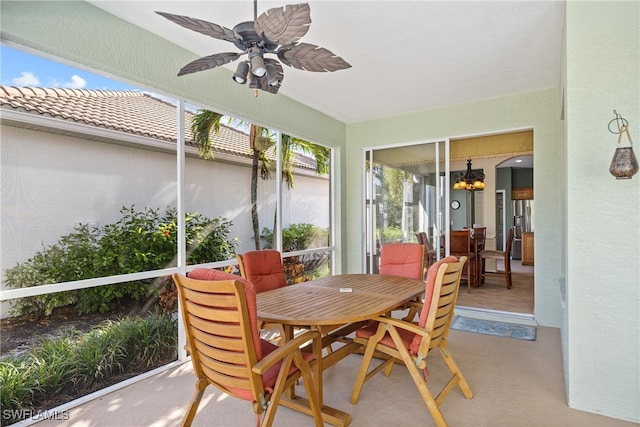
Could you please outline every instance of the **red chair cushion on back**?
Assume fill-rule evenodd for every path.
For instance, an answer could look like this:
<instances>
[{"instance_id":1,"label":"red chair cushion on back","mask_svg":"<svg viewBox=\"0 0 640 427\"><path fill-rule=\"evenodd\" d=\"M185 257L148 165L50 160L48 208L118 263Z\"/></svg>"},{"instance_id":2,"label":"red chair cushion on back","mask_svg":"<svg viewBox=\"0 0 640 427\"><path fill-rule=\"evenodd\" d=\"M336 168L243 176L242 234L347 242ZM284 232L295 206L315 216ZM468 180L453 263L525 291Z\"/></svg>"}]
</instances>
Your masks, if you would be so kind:
<instances>
[{"instance_id":1,"label":"red chair cushion on back","mask_svg":"<svg viewBox=\"0 0 640 427\"><path fill-rule=\"evenodd\" d=\"M243 254L242 257L246 279L253 284L258 293L286 286L286 279L283 268L281 255L279 251L275 250L258 250L256 251L249 251Z\"/></svg>"},{"instance_id":2,"label":"red chair cushion on back","mask_svg":"<svg viewBox=\"0 0 640 427\"><path fill-rule=\"evenodd\" d=\"M424 249L422 245L415 243L390 243L382 246L380 258L380 266L379 271L381 275L401 276L421 280L423 275Z\"/></svg>"},{"instance_id":3,"label":"red chair cushion on back","mask_svg":"<svg viewBox=\"0 0 640 427\"><path fill-rule=\"evenodd\" d=\"M235 280L239 281L243 284L249 317L252 326L251 330L257 359L258 361L262 359L263 355L261 348L260 335L257 327L258 323L257 313L256 292L254 287L251 283L240 276L215 269L197 268L188 273L188 277L192 279L212 281L221 280Z\"/></svg>"},{"instance_id":4,"label":"red chair cushion on back","mask_svg":"<svg viewBox=\"0 0 640 427\"><path fill-rule=\"evenodd\" d=\"M437 272L441 265L445 263L457 263L458 261L457 257L453 256L448 256L436 262L428 269L425 292L425 301L422 308L419 319L418 324L421 328L424 328L428 317L434 289ZM412 354L417 354L421 340L420 335L415 335L409 347L409 352Z\"/></svg>"}]
</instances>

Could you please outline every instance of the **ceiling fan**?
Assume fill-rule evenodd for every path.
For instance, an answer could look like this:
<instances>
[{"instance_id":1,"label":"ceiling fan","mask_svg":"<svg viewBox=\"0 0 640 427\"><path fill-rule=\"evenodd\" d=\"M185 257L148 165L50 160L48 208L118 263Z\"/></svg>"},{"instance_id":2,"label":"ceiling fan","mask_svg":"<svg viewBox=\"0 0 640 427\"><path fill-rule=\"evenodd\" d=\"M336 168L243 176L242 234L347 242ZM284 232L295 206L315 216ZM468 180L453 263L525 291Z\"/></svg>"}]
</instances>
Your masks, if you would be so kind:
<instances>
[{"instance_id":1,"label":"ceiling fan","mask_svg":"<svg viewBox=\"0 0 640 427\"><path fill-rule=\"evenodd\" d=\"M350 68L351 65L327 49L311 44L299 42L300 38L308 32L311 21L309 4L293 4L269 9L257 17L257 0L254 0L254 20L239 23L231 30L220 25L199 19L162 12L155 12L167 19L186 28L214 38L232 42L242 53L230 52L218 53L200 58L187 64L178 72L178 76L208 70L234 61L246 54L249 58L239 63L233 77L238 84L245 84L248 79L250 88L258 89L271 93L277 93L284 77L281 62L289 66L306 71L329 72ZM264 54L275 54L278 59L266 58Z\"/></svg>"}]
</instances>

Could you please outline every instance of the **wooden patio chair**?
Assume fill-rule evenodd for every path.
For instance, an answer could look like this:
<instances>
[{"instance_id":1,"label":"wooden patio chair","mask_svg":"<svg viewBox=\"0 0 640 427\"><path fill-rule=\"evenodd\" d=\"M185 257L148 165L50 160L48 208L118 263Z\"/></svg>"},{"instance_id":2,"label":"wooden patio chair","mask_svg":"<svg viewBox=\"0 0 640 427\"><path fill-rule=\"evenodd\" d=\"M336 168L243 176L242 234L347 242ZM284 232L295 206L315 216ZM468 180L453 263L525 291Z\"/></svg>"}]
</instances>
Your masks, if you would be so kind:
<instances>
[{"instance_id":1,"label":"wooden patio chair","mask_svg":"<svg viewBox=\"0 0 640 427\"><path fill-rule=\"evenodd\" d=\"M257 293L279 288L287 285L281 254L279 251L271 249L264 249L245 252L244 254L238 254L237 259L241 275L244 278L254 285ZM282 324L259 323L259 328L263 330L277 329L279 334L279 338L270 340L275 343L282 343L285 339L285 330ZM324 333L330 332L331 328L326 328L321 331ZM329 344L326 351L332 352L332 348Z\"/></svg>"},{"instance_id":2,"label":"wooden patio chair","mask_svg":"<svg viewBox=\"0 0 640 427\"><path fill-rule=\"evenodd\" d=\"M218 271L215 275L226 280L197 280L176 274L172 276L178 290L181 310L194 372L197 378L196 389L181 426L190 426L195 416L206 387L211 384L230 395L251 402L256 416L256 422L263 426L272 426L283 391L291 387L302 377L316 426L323 426L317 395L317 389L313 382L309 362L313 358L312 354L302 352L300 346L318 335L316 331L309 331L279 347L260 339L257 324L256 293L251 284L235 275ZM261 424L260 415L264 413Z\"/></svg>"},{"instance_id":3,"label":"wooden patio chair","mask_svg":"<svg viewBox=\"0 0 640 427\"><path fill-rule=\"evenodd\" d=\"M473 393L466 380L453 359L447 346L447 338L452 320L462 272L466 259L449 256L439 261L429 268L425 296L425 302L422 306L418 324L386 317L377 317L373 323L357 331L355 341L365 346L364 356L357 376L351 399L352 404L357 404L364 384L383 368L388 377L395 362L399 361L406 366L437 426L446 426L447 424L439 406L451 390L457 385L464 396L469 399L473 397ZM426 358L431 351L437 348L453 376L435 398L427 386L425 371L426 367ZM386 359L370 370L370 366L375 354L384 355Z\"/></svg>"},{"instance_id":4,"label":"wooden patio chair","mask_svg":"<svg viewBox=\"0 0 640 427\"><path fill-rule=\"evenodd\" d=\"M283 287L287 285L281 253L273 249L248 251L243 254L237 254L237 259L241 276L254 285L257 293Z\"/></svg>"},{"instance_id":5,"label":"wooden patio chair","mask_svg":"<svg viewBox=\"0 0 640 427\"><path fill-rule=\"evenodd\" d=\"M286 277L284 271L281 253L278 250L267 249L250 251L236 255L241 276L250 282L254 287L257 293L279 288L287 285ZM270 324L260 323L259 328L263 330L277 329L280 338L272 340L276 343L282 342L285 336L284 326L280 324Z\"/></svg>"}]
</instances>

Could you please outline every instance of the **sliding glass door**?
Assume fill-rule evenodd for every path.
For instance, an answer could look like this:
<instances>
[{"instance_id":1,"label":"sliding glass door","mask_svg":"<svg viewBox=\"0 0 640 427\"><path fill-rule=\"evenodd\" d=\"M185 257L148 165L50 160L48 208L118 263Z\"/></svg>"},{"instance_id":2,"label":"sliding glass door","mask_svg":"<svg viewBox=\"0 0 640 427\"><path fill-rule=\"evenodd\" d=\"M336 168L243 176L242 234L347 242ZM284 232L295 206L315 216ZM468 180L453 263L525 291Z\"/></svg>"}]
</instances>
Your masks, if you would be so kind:
<instances>
[{"instance_id":1,"label":"sliding glass door","mask_svg":"<svg viewBox=\"0 0 640 427\"><path fill-rule=\"evenodd\" d=\"M363 153L364 172L364 228L365 242L363 268L367 273L377 273L379 253L382 245L393 242L415 242L417 232L426 232L429 239L438 254L448 238L446 231L449 221L448 206L449 192L444 190L449 189L449 140L443 140L365 149Z\"/></svg>"}]
</instances>

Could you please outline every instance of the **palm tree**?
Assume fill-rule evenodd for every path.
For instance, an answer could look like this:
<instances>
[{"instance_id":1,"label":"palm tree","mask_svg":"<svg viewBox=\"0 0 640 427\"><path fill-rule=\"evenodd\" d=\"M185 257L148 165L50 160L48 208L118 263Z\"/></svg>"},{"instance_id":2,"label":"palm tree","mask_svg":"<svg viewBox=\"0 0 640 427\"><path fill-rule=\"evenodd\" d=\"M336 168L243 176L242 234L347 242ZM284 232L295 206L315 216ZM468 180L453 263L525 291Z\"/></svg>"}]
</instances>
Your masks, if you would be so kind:
<instances>
[{"instance_id":1,"label":"palm tree","mask_svg":"<svg viewBox=\"0 0 640 427\"><path fill-rule=\"evenodd\" d=\"M252 150L251 199L251 211L255 248L261 250L260 231L257 208L257 196L258 168L262 179L270 178L269 159L266 154L267 150L275 144L268 129L250 123L249 145ZM293 167L294 152L300 152L312 156L316 162L316 173L325 174L329 172L330 154L330 149L301 139L283 135L282 140L282 178L287 184L289 189L294 187ZM214 158L211 136L212 132L219 133L221 114L206 110L199 110L192 118L191 128L195 142L198 147L200 157Z\"/></svg>"}]
</instances>

